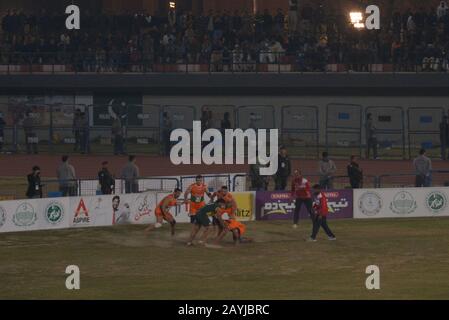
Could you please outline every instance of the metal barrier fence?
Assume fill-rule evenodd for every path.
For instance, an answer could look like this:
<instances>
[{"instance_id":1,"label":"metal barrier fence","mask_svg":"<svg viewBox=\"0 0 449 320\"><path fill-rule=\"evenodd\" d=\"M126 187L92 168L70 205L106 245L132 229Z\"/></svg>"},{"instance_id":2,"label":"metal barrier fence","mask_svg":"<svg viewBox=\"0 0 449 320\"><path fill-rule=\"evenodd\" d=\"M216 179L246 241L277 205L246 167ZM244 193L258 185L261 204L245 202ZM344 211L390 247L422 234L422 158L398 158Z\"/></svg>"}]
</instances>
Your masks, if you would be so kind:
<instances>
[{"instance_id":1,"label":"metal barrier fence","mask_svg":"<svg viewBox=\"0 0 449 320\"><path fill-rule=\"evenodd\" d=\"M378 146L378 156L382 158L388 157L389 158L396 158L405 159L405 124L404 111L402 107L392 106L370 106L365 109L365 115L371 114L372 116L374 127L376 128L375 132Z\"/></svg>"},{"instance_id":2,"label":"metal barrier fence","mask_svg":"<svg viewBox=\"0 0 449 320\"><path fill-rule=\"evenodd\" d=\"M405 63L401 62L397 64L387 61L380 63L374 60L362 62L356 58L344 61L331 61L324 56L310 52L304 53L299 52L269 51L261 50L253 54L246 54L242 51L234 51L229 54L214 49L209 56L193 60L191 55L167 55L159 57L138 51L131 54L124 54L117 52L111 52L100 54L93 52L17 52L0 52L0 73L8 74L27 73L44 73L48 74L69 73L143 73L156 72L199 73L230 72L234 73L249 72L259 73L312 72L328 73L333 72L357 72L372 73L387 72L391 73L402 72L447 72L449 63L447 58L439 59L424 57L421 63ZM433 59L432 63L428 62L429 58Z\"/></svg>"},{"instance_id":3,"label":"metal barrier fence","mask_svg":"<svg viewBox=\"0 0 449 320\"><path fill-rule=\"evenodd\" d=\"M319 110L317 106L307 106L292 105L288 106L283 106L281 110L281 129L282 127L281 139L283 145L288 145L290 154L295 155L302 154L306 158L311 156L313 158L319 158Z\"/></svg>"},{"instance_id":4,"label":"metal barrier fence","mask_svg":"<svg viewBox=\"0 0 449 320\"><path fill-rule=\"evenodd\" d=\"M213 191L217 191L219 189L223 186L227 186L228 190L232 190L231 187L231 175L229 174L221 174L217 175L202 175L204 179L205 184L206 184L211 192ZM195 183L195 180L196 176L182 176L181 179L180 183L181 189L185 191L191 184Z\"/></svg>"},{"instance_id":5,"label":"metal barrier fence","mask_svg":"<svg viewBox=\"0 0 449 320\"><path fill-rule=\"evenodd\" d=\"M335 156L341 155L339 151L343 149L346 157L352 154L357 154L362 155L362 120L363 108L361 105L351 104L331 103L326 106L326 121L325 144L326 149L328 152L332 148L332 155Z\"/></svg>"},{"instance_id":6,"label":"metal barrier fence","mask_svg":"<svg viewBox=\"0 0 449 320\"><path fill-rule=\"evenodd\" d=\"M444 108L432 107L428 107L424 108L420 107L412 107L407 110L408 126L408 153L410 158L416 156L421 148L425 148L429 156L436 157L440 157L442 154L440 136L440 129L439 125L441 120L445 113Z\"/></svg>"},{"instance_id":7,"label":"metal barrier fence","mask_svg":"<svg viewBox=\"0 0 449 320\"><path fill-rule=\"evenodd\" d=\"M233 177L232 184L232 190L235 191L239 191L239 192L248 190L257 191L257 188L252 185L251 178L250 174L238 174ZM351 188L350 182L348 176L335 176L331 179L335 189L347 189ZM365 175L361 184L360 188L378 188L378 177L370 175ZM304 177L308 179L311 185L318 183L320 179L320 175L314 174L310 174L304 173ZM268 184L266 190L274 190L275 186L274 177L269 177L267 180ZM290 177L287 184L287 190L291 189L290 188L292 178ZM242 186L247 185L247 190L243 190Z\"/></svg>"}]
</instances>

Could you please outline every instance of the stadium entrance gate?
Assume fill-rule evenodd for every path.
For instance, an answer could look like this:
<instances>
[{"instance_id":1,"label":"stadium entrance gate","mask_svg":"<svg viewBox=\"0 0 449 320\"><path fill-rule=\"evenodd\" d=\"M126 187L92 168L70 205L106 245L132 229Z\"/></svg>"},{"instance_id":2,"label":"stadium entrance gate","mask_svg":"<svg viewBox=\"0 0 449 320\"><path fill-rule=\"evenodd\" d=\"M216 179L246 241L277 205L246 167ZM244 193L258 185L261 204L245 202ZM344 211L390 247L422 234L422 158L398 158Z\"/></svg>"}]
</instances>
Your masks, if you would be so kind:
<instances>
[{"instance_id":1,"label":"stadium entrance gate","mask_svg":"<svg viewBox=\"0 0 449 320\"><path fill-rule=\"evenodd\" d=\"M306 158L314 158L319 155L319 115L317 106L308 106L290 105L288 106L283 106L281 114L281 138L282 144L289 148L289 153Z\"/></svg>"},{"instance_id":2,"label":"stadium entrance gate","mask_svg":"<svg viewBox=\"0 0 449 320\"><path fill-rule=\"evenodd\" d=\"M408 124L408 151L410 160L416 156L421 148L426 148L429 157L434 157L438 158L441 156L440 145L441 147L439 124L444 114L444 109L439 107L431 107L427 108L421 107L412 107L407 110Z\"/></svg>"},{"instance_id":3,"label":"stadium entrance gate","mask_svg":"<svg viewBox=\"0 0 449 320\"><path fill-rule=\"evenodd\" d=\"M405 120L403 107L396 106L368 106L365 111L365 122L367 114L371 113L374 125L378 146L378 156L382 158L384 157L389 158L398 158L405 159ZM365 134L365 147L367 146L366 133Z\"/></svg>"},{"instance_id":4,"label":"stadium entrance gate","mask_svg":"<svg viewBox=\"0 0 449 320\"><path fill-rule=\"evenodd\" d=\"M326 149L330 154L330 156L344 156L346 157L352 154L359 154L361 157L361 145L362 111L362 106L353 104L345 104L331 103L326 106L326 118L325 141Z\"/></svg>"}]
</instances>

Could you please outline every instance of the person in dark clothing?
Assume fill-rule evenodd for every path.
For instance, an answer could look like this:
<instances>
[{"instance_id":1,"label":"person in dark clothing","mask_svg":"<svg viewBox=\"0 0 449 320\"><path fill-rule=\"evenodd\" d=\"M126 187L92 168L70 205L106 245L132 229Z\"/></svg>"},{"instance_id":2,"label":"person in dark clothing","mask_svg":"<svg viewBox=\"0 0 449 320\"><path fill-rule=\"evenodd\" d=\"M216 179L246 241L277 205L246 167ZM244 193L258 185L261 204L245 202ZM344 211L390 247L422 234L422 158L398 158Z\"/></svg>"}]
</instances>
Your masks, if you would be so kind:
<instances>
[{"instance_id":1,"label":"person in dark clothing","mask_svg":"<svg viewBox=\"0 0 449 320\"><path fill-rule=\"evenodd\" d=\"M6 123L3 118L3 116L0 112L0 153L3 149L4 141L4 128L6 125Z\"/></svg>"},{"instance_id":2,"label":"person in dark clothing","mask_svg":"<svg viewBox=\"0 0 449 320\"><path fill-rule=\"evenodd\" d=\"M287 154L287 150L286 148L282 146L279 153L278 158L278 169L275 176L275 190L280 191L282 191L286 189L288 177L291 175L291 163L289 158Z\"/></svg>"},{"instance_id":3,"label":"person in dark clothing","mask_svg":"<svg viewBox=\"0 0 449 320\"><path fill-rule=\"evenodd\" d=\"M34 122L30 112L27 112L24 120L23 121L23 127L25 135L26 145L28 155L32 153L37 154L38 152L38 138L34 130Z\"/></svg>"},{"instance_id":4,"label":"person in dark clothing","mask_svg":"<svg viewBox=\"0 0 449 320\"><path fill-rule=\"evenodd\" d=\"M441 155L442 160L446 160L449 156L446 152L449 147L449 131L448 116L444 115L442 120L439 126L440 133L440 137Z\"/></svg>"},{"instance_id":5,"label":"person in dark clothing","mask_svg":"<svg viewBox=\"0 0 449 320\"><path fill-rule=\"evenodd\" d=\"M311 237L307 241L316 242L316 237L321 226L327 235L329 240L336 240L335 236L329 227L327 223L328 207L327 199L325 195L321 190L321 186L318 184L313 186L313 228Z\"/></svg>"},{"instance_id":6,"label":"person in dark clothing","mask_svg":"<svg viewBox=\"0 0 449 320\"><path fill-rule=\"evenodd\" d=\"M221 130L223 135L225 131L227 129L231 129L232 127L230 119L230 113L225 111L223 119L221 121Z\"/></svg>"},{"instance_id":7,"label":"person in dark clothing","mask_svg":"<svg viewBox=\"0 0 449 320\"><path fill-rule=\"evenodd\" d=\"M258 163L250 165L250 171L251 187L253 191L266 191L268 188L269 181L269 177L260 175L260 169L262 166L258 161Z\"/></svg>"},{"instance_id":8,"label":"person in dark clothing","mask_svg":"<svg viewBox=\"0 0 449 320\"><path fill-rule=\"evenodd\" d=\"M102 162L102 168L98 173L98 178L101 189L102 194L106 195L114 193L115 189L115 180L112 174L109 172L108 167L108 163L109 162L106 161Z\"/></svg>"},{"instance_id":9,"label":"person in dark clothing","mask_svg":"<svg viewBox=\"0 0 449 320\"><path fill-rule=\"evenodd\" d=\"M370 149L373 149L373 155L374 159L378 159L377 150L377 144L376 129L373 123L372 114L368 112L367 116L366 125L365 123L366 129L366 145L367 143L366 150L366 158L369 159L370 151Z\"/></svg>"},{"instance_id":10,"label":"person in dark clothing","mask_svg":"<svg viewBox=\"0 0 449 320\"><path fill-rule=\"evenodd\" d=\"M347 167L347 171L351 187L352 188L354 189L361 188L363 184L363 172L356 160L357 160L355 155L351 155L350 162Z\"/></svg>"},{"instance_id":11,"label":"person in dark clothing","mask_svg":"<svg viewBox=\"0 0 449 320\"><path fill-rule=\"evenodd\" d=\"M172 122L167 112L164 112L162 122L163 120L162 127L163 125L162 132L162 139L163 151L163 155L168 156L170 155L170 146L171 148L170 136L172 129Z\"/></svg>"},{"instance_id":12,"label":"person in dark clothing","mask_svg":"<svg viewBox=\"0 0 449 320\"><path fill-rule=\"evenodd\" d=\"M81 116L81 112L78 108L74 115L73 124L72 128L75 139L74 151L76 152L82 149L81 137L82 121Z\"/></svg>"},{"instance_id":13,"label":"person in dark clothing","mask_svg":"<svg viewBox=\"0 0 449 320\"><path fill-rule=\"evenodd\" d=\"M27 174L28 186L26 196L31 199L34 198L42 198L42 186L40 176L40 169L37 165L32 168L32 174L31 172L28 176Z\"/></svg>"},{"instance_id":14,"label":"person in dark clothing","mask_svg":"<svg viewBox=\"0 0 449 320\"><path fill-rule=\"evenodd\" d=\"M297 228L301 206L302 206L303 202L311 218L312 216L312 197L310 185L309 181L303 177L301 171L295 169L294 177L292 181L291 190L291 194L295 201L294 219L293 223L293 228Z\"/></svg>"},{"instance_id":15,"label":"person in dark clothing","mask_svg":"<svg viewBox=\"0 0 449 320\"><path fill-rule=\"evenodd\" d=\"M112 130L112 134L114 138L114 153L115 155L124 154L124 148L123 143L124 145L123 136L123 128L122 123L120 117L117 116L113 119L111 128Z\"/></svg>"},{"instance_id":16,"label":"person in dark clothing","mask_svg":"<svg viewBox=\"0 0 449 320\"><path fill-rule=\"evenodd\" d=\"M82 111L80 120L81 128L81 133L80 137L81 143L81 151L80 149L81 154L89 153L89 124L88 119L84 111L83 113Z\"/></svg>"}]
</instances>

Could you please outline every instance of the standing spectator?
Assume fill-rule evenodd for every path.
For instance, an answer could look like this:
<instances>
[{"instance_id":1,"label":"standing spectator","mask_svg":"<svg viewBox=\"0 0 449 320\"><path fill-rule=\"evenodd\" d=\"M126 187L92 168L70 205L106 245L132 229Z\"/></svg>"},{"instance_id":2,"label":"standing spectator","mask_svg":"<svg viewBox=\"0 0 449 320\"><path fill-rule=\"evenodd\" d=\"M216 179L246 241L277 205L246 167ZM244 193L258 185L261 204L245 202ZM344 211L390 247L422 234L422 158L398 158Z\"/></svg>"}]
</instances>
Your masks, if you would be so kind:
<instances>
[{"instance_id":1,"label":"standing spectator","mask_svg":"<svg viewBox=\"0 0 449 320\"><path fill-rule=\"evenodd\" d=\"M4 114L0 113L0 152L4 151L3 150L4 140L4 128L6 125L6 123L3 118L3 115Z\"/></svg>"},{"instance_id":2,"label":"standing spectator","mask_svg":"<svg viewBox=\"0 0 449 320\"><path fill-rule=\"evenodd\" d=\"M101 191L103 195L111 194L115 192L115 180L112 174L109 172L108 167L108 163L109 162L106 161L102 162L102 168L98 173L98 178L100 186Z\"/></svg>"},{"instance_id":3,"label":"standing spectator","mask_svg":"<svg viewBox=\"0 0 449 320\"><path fill-rule=\"evenodd\" d=\"M256 130L257 129L256 120L256 115L254 113L250 113L249 120L248 128Z\"/></svg>"},{"instance_id":4,"label":"standing spectator","mask_svg":"<svg viewBox=\"0 0 449 320\"><path fill-rule=\"evenodd\" d=\"M232 125L230 119L230 113L225 111L223 119L221 120L221 124L220 126L222 134L224 134L226 129L231 129L232 127Z\"/></svg>"},{"instance_id":5,"label":"standing spectator","mask_svg":"<svg viewBox=\"0 0 449 320\"><path fill-rule=\"evenodd\" d=\"M413 165L415 169L416 175L415 186L418 187L430 187L431 185L431 172L432 168L431 161L426 155L426 151L425 149L421 149L418 156L413 160Z\"/></svg>"},{"instance_id":6,"label":"standing spectator","mask_svg":"<svg viewBox=\"0 0 449 320\"><path fill-rule=\"evenodd\" d=\"M27 197L31 199L34 198L42 198L42 186L40 176L40 169L37 165L32 168L32 173L30 173L27 177L28 182L28 186L26 194Z\"/></svg>"},{"instance_id":7,"label":"standing spectator","mask_svg":"<svg viewBox=\"0 0 449 320\"><path fill-rule=\"evenodd\" d=\"M446 160L447 158L446 159L447 154L446 151L449 146L449 129L448 116L444 115L442 120L439 126L440 133L440 137L441 155L442 160Z\"/></svg>"},{"instance_id":8,"label":"standing spectator","mask_svg":"<svg viewBox=\"0 0 449 320\"><path fill-rule=\"evenodd\" d=\"M81 136L82 123L81 114L81 110L77 109L76 110L74 115L73 124L73 133L75 137L75 142L74 151L76 152L82 149Z\"/></svg>"},{"instance_id":9,"label":"standing spectator","mask_svg":"<svg viewBox=\"0 0 449 320\"><path fill-rule=\"evenodd\" d=\"M363 183L363 172L359 166L359 165L356 160L357 160L355 155L350 156L350 162L347 167L347 171L350 182L351 188L355 189L360 188L362 187Z\"/></svg>"},{"instance_id":10,"label":"standing spectator","mask_svg":"<svg viewBox=\"0 0 449 320\"><path fill-rule=\"evenodd\" d=\"M366 142L367 146L366 153L366 158L369 159L370 150L372 147L373 151L373 155L374 159L378 159L377 152L377 144L376 129L373 122L372 115L373 114L369 113L367 115L366 125L365 123L366 131Z\"/></svg>"},{"instance_id":11,"label":"standing spectator","mask_svg":"<svg viewBox=\"0 0 449 320\"><path fill-rule=\"evenodd\" d=\"M172 129L172 122L168 113L169 112L163 112L162 127L162 139L163 151L163 155L168 156L170 155L170 146L171 148L170 136Z\"/></svg>"},{"instance_id":12,"label":"standing spectator","mask_svg":"<svg viewBox=\"0 0 449 320\"><path fill-rule=\"evenodd\" d=\"M328 153L327 152L323 152L322 154L322 158L319 162L319 166L320 180L319 185L324 189L333 189L333 176L337 169L335 164L333 160L329 159Z\"/></svg>"},{"instance_id":13,"label":"standing spectator","mask_svg":"<svg viewBox=\"0 0 449 320\"><path fill-rule=\"evenodd\" d=\"M124 154L123 141L123 128L121 120L119 116L115 116L114 118L113 116L112 124L111 128L114 141L114 153L115 155Z\"/></svg>"},{"instance_id":14,"label":"standing spectator","mask_svg":"<svg viewBox=\"0 0 449 320\"><path fill-rule=\"evenodd\" d=\"M281 146L278 157L278 169L275 175L275 190L278 191L282 191L286 189L288 177L291 175L291 163L289 157L287 153L287 149L283 146Z\"/></svg>"},{"instance_id":15,"label":"standing spectator","mask_svg":"<svg viewBox=\"0 0 449 320\"><path fill-rule=\"evenodd\" d=\"M288 21L289 29L290 33L294 33L297 31L298 21L298 6L299 8L298 1L300 0L289 0L289 4Z\"/></svg>"},{"instance_id":16,"label":"standing spectator","mask_svg":"<svg viewBox=\"0 0 449 320\"><path fill-rule=\"evenodd\" d=\"M256 164L251 164L250 167L250 173L249 173L251 181L251 186L253 191L267 191L269 182L269 177L267 176L262 176L259 169L263 167L258 160Z\"/></svg>"},{"instance_id":17,"label":"standing spectator","mask_svg":"<svg viewBox=\"0 0 449 320\"><path fill-rule=\"evenodd\" d=\"M32 153L37 154L38 152L37 143L38 145L38 138L34 130L34 121L32 117L30 112L26 112L25 117L23 121L23 127L25 135L26 142L27 154L31 154Z\"/></svg>"},{"instance_id":18,"label":"standing spectator","mask_svg":"<svg viewBox=\"0 0 449 320\"><path fill-rule=\"evenodd\" d=\"M308 241L316 242L316 237L321 226L327 235L329 240L336 240L336 237L330 229L327 223L328 207L327 199L325 195L321 190L320 184L319 186L318 184L313 187L313 209L314 213L312 234Z\"/></svg>"},{"instance_id":19,"label":"standing spectator","mask_svg":"<svg viewBox=\"0 0 449 320\"><path fill-rule=\"evenodd\" d=\"M437 9L437 17L438 21L442 20L445 16L449 14L449 9L447 3L445 1L441 1L440 4Z\"/></svg>"},{"instance_id":20,"label":"standing spectator","mask_svg":"<svg viewBox=\"0 0 449 320\"><path fill-rule=\"evenodd\" d=\"M138 181L139 175L139 169L135 163L136 159L135 160L135 156L131 155L130 154L128 163L126 164L122 170L121 178L125 181L125 193L138 193L139 191Z\"/></svg>"},{"instance_id":21,"label":"standing spectator","mask_svg":"<svg viewBox=\"0 0 449 320\"><path fill-rule=\"evenodd\" d=\"M80 124L81 126L80 131L81 129L80 133L81 151L80 149L81 154L89 153L89 124L88 119L85 112L82 112L80 116Z\"/></svg>"},{"instance_id":22,"label":"standing spectator","mask_svg":"<svg viewBox=\"0 0 449 320\"><path fill-rule=\"evenodd\" d=\"M62 163L57 170L57 177L59 181L59 189L63 196L76 196L77 192L77 184L75 170L73 166L69 164L69 157L66 155L62 157Z\"/></svg>"},{"instance_id":23,"label":"standing spectator","mask_svg":"<svg viewBox=\"0 0 449 320\"><path fill-rule=\"evenodd\" d=\"M291 194L295 201L294 219L293 224L293 228L297 228L298 223L299 219L300 211L302 204L304 204L311 218L312 216L312 203L313 205L311 190L309 181L303 177L300 170L295 170L294 175L291 186Z\"/></svg>"}]
</instances>

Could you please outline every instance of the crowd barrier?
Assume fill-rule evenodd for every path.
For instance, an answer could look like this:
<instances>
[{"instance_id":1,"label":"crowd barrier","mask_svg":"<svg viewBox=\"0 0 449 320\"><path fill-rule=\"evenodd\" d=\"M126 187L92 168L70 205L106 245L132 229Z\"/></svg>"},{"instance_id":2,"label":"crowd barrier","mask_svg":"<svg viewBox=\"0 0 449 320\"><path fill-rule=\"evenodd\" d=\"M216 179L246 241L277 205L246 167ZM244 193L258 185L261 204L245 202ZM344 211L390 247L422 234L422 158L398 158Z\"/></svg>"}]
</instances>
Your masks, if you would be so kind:
<instances>
[{"instance_id":1,"label":"crowd barrier","mask_svg":"<svg viewBox=\"0 0 449 320\"><path fill-rule=\"evenodd\" d=\"M154 210L158 202L170 192L166 191L149 191L144 193L53 198L0 201L0 232L9 232L58 229L82 227L92 227L111 226L121 224L147 224L155 222ZM329 219L351 219L438 217L449 216L448 200L449 196L449 188L408 188L324 190L328 201ZM250 192L233 192L238 208L236 216L239 221L268 220L289 220L293 218L295 207L295 201L291 196L290 192L264 191L254 191ZM186 206L182 204L172 211L177 222L187 224L190 220ZM300 219L308 219L308 213L304 205L300 211Z\"/></svg>"}]
</instances>

